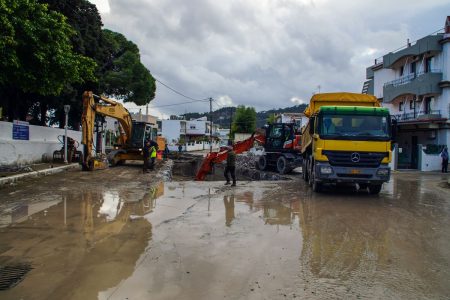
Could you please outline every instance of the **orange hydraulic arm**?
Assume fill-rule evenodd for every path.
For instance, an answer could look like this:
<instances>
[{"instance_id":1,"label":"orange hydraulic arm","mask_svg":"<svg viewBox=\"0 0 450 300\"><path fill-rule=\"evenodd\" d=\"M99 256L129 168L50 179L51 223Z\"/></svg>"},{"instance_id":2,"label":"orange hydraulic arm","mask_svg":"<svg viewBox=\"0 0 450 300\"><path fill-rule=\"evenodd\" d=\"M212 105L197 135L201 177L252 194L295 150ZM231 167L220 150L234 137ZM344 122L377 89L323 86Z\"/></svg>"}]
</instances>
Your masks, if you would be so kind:
<instances>
[{"instance_id":1,"label":"orange hydraulic arm","mask_svg":"<svg viewBox=\"0 0 450 300\"><path fill-rule=\"evenodd\" d=\"M199 171L197 172L196 179L198 181L203 181L208 173L211 172L214 163L219 163L227 159L228 149L220 152L212 152L208 153L201 165ZM233 149L237 155L238 154L247 151L252 148L255 141L264 144L265 142L265 137L262 135L257 135L253 134L251 137L243 141L238 142L233 145Z\"/></svg>"}]
</instances>

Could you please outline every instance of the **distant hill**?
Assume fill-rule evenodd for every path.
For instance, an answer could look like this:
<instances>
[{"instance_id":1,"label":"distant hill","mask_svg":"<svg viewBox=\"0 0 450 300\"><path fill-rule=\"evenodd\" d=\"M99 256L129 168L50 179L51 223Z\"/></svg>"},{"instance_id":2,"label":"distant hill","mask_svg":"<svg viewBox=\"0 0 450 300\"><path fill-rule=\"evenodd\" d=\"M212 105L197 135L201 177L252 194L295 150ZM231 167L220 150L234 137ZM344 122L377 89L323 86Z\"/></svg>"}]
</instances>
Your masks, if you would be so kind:
<instances>
[{"instance_id":1,"label":"distant hill","mask_svg":"<svg viewBox=\"0 0 450 300\"><path fill-rule=\"evenodd\" d=\"M264 126L268 117L273 114L288 113L298 113L303 112L307 105L305 104L301 104L295 106L283 108L273 109L270 110L257 112L257 127L259 128ZM230 117L235 115L236 107L225 107L212 112L214 124L219 124L221 128L230 128ZM188 113L178 116L187 120L200 118L206 116L209 118L209 113ZM173 118L177 118L176 116L172 116Z\"/></svg>"}]
</instances>

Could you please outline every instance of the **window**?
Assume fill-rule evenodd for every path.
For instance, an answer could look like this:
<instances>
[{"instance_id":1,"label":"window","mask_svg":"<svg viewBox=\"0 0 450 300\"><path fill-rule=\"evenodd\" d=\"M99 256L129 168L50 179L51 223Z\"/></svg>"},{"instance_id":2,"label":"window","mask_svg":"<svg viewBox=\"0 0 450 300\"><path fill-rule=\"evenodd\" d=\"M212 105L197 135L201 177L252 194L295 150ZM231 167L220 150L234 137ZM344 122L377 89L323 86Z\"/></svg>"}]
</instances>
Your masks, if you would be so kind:
<instances>
[{"instance_id":1,"label":"window","mask_svg":"<svg viewBox=\"0 0 450 300\"><path fill-rule=\"evenodd\" d=\"M412 74L416 74L416 62L412 62L410 68L410 73Z\"/></svg>"},{"instance_id":2,"label":"window","mask_svg":"<svg viewBox=\"0 0 450 300\"><path fill-rule=\"evenodd\" d=\"M399 111L403 111L404 109L404 102L400 102L399 105Z\"/></svg>"},{"instance_id":3,"label":"window","mask_svg":"<svg viewBox=\"0 0 450 300\"><path fill-rule=\"evenodd\" d=\"M433 99L434 101L434 97L427 97L425 98L424 113L427 114L431 114L432 112L431 107L431 103Z\"/></svg>"},{"instance_id":4,"label":"window","mask_svg":"<svg viewBox=\"0 0 450 300\"><path fill-rule=\"evenodd\" d=\"M427 73L431 72L432 68L432 57L429 57L425 59L425 73Z\"/></svg>"},{"instance_id":5,"label":"window","mask_svg":"<svg viewBox=\"0 0 450 300\"><path fill-rule=\"evenodd\" d=\"M404 72L404 68L402 65L400 68L400 77L403 76Z\"/></svg>"},{"instance_id":6,"label":"window","mask_svg":"<svg viewBox=\"0 0 450 300\"><path fill-rule=\"evenodd\" d=\"M410 100L409 105L410 110L413 110L415 106L415 101L414 100Z\"/></svg>"}]
</instances>

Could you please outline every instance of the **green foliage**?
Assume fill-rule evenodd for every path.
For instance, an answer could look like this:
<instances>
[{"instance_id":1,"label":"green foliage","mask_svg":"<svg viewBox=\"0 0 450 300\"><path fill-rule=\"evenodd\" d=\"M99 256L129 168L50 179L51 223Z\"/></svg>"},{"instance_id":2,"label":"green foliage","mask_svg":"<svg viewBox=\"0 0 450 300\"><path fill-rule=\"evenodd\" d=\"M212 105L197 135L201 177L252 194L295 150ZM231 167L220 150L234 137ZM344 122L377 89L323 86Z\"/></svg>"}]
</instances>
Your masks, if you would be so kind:
<instances>
[{"instance_id":1,"label":"green foliage","mask_svg":"<svg viewBox=\"0 0 450 300\"><path fill-rule=\"evenodd\" d=\"M91 59L78 54L73 51L70 37L75 33L63 15L47 9L47 6L32 0L0 0L0 20L2 31L2 37L0 41L0 67L2 71L0 75L0 83L2 87L12 87L26 93L34 93L40 95L59 95L66 85L73 83L81 83L87 80L95 80L94 72L96 63Z\"/></svg>"},{"instance_id":2,"label":"green foliage","mask_svg":"<svg viewBox=\"0 0 450 300\"><path fill-rule=\"evenodd\" d=\"M256 128L256 110L252 107L246 107L241 105L237 107L235 115L233 121L231 130L232 136L236 133L253 133Z\"/></svg>"},{"instance_id":3,"label":"green foliage","mask_svg":"<svg viewBox=\"0 0 450 300\"><path fill-rule=\"evenodd\" d=\"M100 89L109 95L122 99L126 102L133 102L139 105L143 105L147 104L154 98L156 87L155 80L147 69L140 61L140 56L138 47L133 42L129 41L121 34L107 30L103 30L103 35L106 49L109 59L105 72L100 81Z\"/></svg>"},{"instance_id":4,"label":"green foliage","mask_svg":"<svg viewBox=\"0 0 450 300\"><path fill-rule=\"evenodd\" d=\"M267 124L271 124L275 123L276 119L276 114L270 114L268 118L267 119Z\"/></svg>"}]
</instances>

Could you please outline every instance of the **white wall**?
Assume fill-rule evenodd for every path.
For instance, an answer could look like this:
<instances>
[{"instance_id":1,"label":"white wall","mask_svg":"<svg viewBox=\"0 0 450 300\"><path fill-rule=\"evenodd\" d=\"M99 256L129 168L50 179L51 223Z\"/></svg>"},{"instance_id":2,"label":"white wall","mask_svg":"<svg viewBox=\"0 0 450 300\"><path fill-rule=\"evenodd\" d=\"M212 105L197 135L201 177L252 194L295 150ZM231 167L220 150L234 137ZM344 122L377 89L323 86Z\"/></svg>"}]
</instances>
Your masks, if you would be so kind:
<instances>
[{"instance_id":1,"label":"white wall","mask_svg":"<svg viewBox=\"0 0 450 300\"><path fill-rule=\"evenodd\" d=\"M180 137L181 125L180 126L181 121L179 120L162 120L162 124L161 133L163 137L165 137L168 143L171 144L177 143Z\"/></svg>"},{"instance_id":2,"label":"white wall","mask_svg":"<svg viewBox=\"0 0 450 300\"><path fill-rule=\"evenodd\" d=\"M197 120L187 121L186 124L186 130L187 134L196 135L205 135L206 131L206 125L207 121L209 124L209 121L199 119Z\"/></svg>"},{"instance_id":3,"label":"white wall","mask_svg":"<svg viewBox=\"0 0 450 300\"><path fill-rule=\"evenodd\" d=\"M441 171L442 161L440 154L427 154L422 150L420 151L421 159L421 164L419 167L420 171Z\"/></svg>"},{"instance_id":4,"label":"white wall","mask_svg":"<svg viewBox=\"0 0 450 300\"><path fill-rule=\"evenodd\" d=\"M12 132L13 124L9 122L0 122L0 165L23 165L41 161L44 155L51 159L53 155L53 151L61 149L62 145L58 140L58 135L64 135L64 129L46 127L29 125L29 140L12 140ZM68 136L74 139L80 144L77 150L82 151L81 138L81 131L76 131L68 130Z\"/></svg>"},{"instance_id":5,"label":"white wall","mask_svg":"<svg viewBox=\"0 0 450 300\"><path fill-rule=\"evenodd\" d=\"M391 81L396 79L395 71L391 69L386 69L382 68L382 69L374 71L374 96L378 98L383 98L383 89L384 83Z\"/></svg>"}]
</instances>

